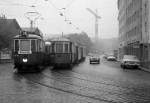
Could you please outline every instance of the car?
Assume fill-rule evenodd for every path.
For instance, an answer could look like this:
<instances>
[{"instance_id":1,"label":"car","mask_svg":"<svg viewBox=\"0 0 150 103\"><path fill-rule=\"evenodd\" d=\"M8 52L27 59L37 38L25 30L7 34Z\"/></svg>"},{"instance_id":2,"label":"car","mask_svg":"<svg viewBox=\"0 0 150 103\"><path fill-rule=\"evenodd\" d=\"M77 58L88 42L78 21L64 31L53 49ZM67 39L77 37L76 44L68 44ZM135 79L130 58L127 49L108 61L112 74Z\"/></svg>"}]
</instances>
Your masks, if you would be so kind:
<instances>
[{"instance_id":1,"label":"car","mask_svg":"<svg viewBox=\"0 0 150 103\"><path fill-rule=\"evenodd\" d=\"M121 61L121 67L125 69L126 68L139 68L140 66L140 60L136 57L138 56L132 55L124 55L122 60Z\"/></svg>"},{"instance_id":2,"label":"car","mask_svg":"<svg viewBox=\"0 0 150 103\"><path fill-rule=\"evenodd\" d=\"M107 61L116 61L116 57L115 57L111 55L112 56L108 56L107 59Z\"/></svg>"},{"instance_id":3,"label":"car","mask_svg":"<svg viewBox=\"0 0 150 103\"><path fill-rule=\"evenodd\" d=\"M106 61L107 58L107 55L105 54L104 53L103 57Z\"/></svg>"},{"instance_id":4,"label":"car","mask_svg":"<svg viewBox=\"0 0 150 103\"><path fill-rule=\"evenodd\" d=\"M96 55L95 56L91 56L89 59L90 64L94 63L98 63L99 65L100 61L100 57Z\"/></svg>"}]
</instances>

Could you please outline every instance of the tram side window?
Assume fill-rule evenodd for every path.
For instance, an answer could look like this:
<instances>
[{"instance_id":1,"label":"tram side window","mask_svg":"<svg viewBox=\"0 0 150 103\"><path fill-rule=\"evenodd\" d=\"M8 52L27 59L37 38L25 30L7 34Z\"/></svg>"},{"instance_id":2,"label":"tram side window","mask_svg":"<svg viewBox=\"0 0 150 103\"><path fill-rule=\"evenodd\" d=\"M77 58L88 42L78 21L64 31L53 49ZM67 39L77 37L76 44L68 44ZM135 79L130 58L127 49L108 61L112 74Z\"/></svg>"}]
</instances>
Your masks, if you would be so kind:
<instances>
[{"instance_id":1,"label":"tram side window","mask_svg":"<svg viewBox=\"0 0 150 103\"><path fill-rule=\"evenodd\" d=\"M50 46L50 50L49 50L51 54L52 52L52 46Z\"/></svg>"},{"instance_id":2,"label":"tram side window","mask_svg":"<svg viewBox=\"0 0 150 103\"><path fill-rule=\"evenodd\" d=\"M15 52L19 51L19 40L15 40Z\"/></svg>"},{"instance_id":3,"label":"tram side window","mask_svg":"<svg viewBox=\"0 0 150 103\"><path fill-rule=\"evenodd\" d=\"M44 52L45 48L45 44L42 40L42 45L41 49L42 47L42 52Z\"/></svg>"},{"instance_id":4,"label":"tram side window","mask_svg":"<svg viewBox=\"0 0 150 103\"><path fill-rule=\"evenodd\" d=\"M40 53L42 50L42 44L41 40L37 40L39 41L39 46L38 44L39 48Z\"/></svg>"},{"instance_id":5,"label":"tram side window","mask_svg":"<svg viewBox=\"0 0 150 103\"><path fill-rule=\"evenodd\" d=\"M31 40L31 51L34 52L36 51L36 44L35 40Z\"/></svg>"},{"instance_id":6,"label":"tram side window","mask_svg":"<svg viewBox=\"0 0 150 103\"><path fill-rule=\"evenodd\" d=\"M63 44L56 44L56 53L62 53L63 51Z\"/></svg>"},{"instance_id":7,"label":"tram side window","mask_svg":"<svg viewBox=\"0 0 150 103\"><path fill-rule=\"evenodd\" d=\"M48 53L50 53L49 48L49 46L46 46L45 48L45 52Z\"/></svg>"},{"instance_id":8,"label":"tram side window","mask_svg":"<svg viewBox=\"0 0 150 103\"><path fill-rule=\"evenodd\" d=\"M67 53L69 52L69 46L70 45L66 44L64 46L65 50L64 48L66 54Z\"/></svg>"},{"instance_id":9,"label":"tram side window","mask_svg":"<svg viewBox=\"0 0 150 103\"><path fill-rule=\"evenodd\" d=\"M55 48L54 50L55 45L56 44L52 43L52 53L56 52L55 51Z\"/></svg>"},{"instance_id":10,"label":"tram side window","mask_svg":"<svg viewBox=\"0 0 150 103\"><path fill-rule=\"evenodd\" d=\"M37 40L37 51L40 52L41 50L41 41L39 40Z\"/></svg>"},{"instance_id":11,"label":"tram side window","mask_svg":"<svg viewBox=\"0 0 150 103\"><path fill-rule=\"evenodd\" d=\"M73 48L73 44L72 43L68 43L71 45L69 45L70 49L69 47L70 52L74 51Z\"/></svg>"},{"instance_id":12,"label":"tram side window","mask_svg":"<svg viewBox=\"0 0 150 103\"><path fill-rule=\"evenodd\" d=\"M37 40L37 50L39 53L39 40Z\"/></svg>"}]
</instances>

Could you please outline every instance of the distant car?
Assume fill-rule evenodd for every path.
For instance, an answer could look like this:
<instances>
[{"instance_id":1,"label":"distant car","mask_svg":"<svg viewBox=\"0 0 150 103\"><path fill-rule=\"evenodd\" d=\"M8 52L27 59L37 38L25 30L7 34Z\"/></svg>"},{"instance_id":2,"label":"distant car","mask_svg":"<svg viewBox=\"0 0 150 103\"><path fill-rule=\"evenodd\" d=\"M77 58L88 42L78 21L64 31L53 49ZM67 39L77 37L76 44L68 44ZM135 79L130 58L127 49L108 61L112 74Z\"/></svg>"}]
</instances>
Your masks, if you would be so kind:
<instances>
[{"instance_id":1,"label":"distant car","mask_svg":"<svg viewBox=\"0 0 150 103\"><path fill-rule=\"evenodd\" d=\"M139 68L140 64L140 60L134 55L124 55L123 59L121 61L121 67L124 68Z\"/></svg>"},{"instance_id":2,"label":"distant car","mask_svg":"<svg viewBox=\"0 0 150 103\"><path fill-rule=\"evenodd\" d=\"M104 55L103 58L106 59L107 59L107 55Z\"/></svg>"},{"instance_id":3,"label":"distant car","mask_svg":"<svg viewBox=\"0 0 150 103\"><path fill-rule=\"evenodd\" d=\"M116 57L112 56L108 56L107 59L109 61L116 61Z\"/></svg>"},{"instance_id":4,"label":"distant car","mask_svg":"<svg viewBox=\"0 0 150 103\"><path fill-rule=\"evenodd\" d=\"M100 61L100 57L95 55L96 56L91 56L89 59L90 64L94 63L98 63L99 65Z\"/></svg>"}]
</instances>

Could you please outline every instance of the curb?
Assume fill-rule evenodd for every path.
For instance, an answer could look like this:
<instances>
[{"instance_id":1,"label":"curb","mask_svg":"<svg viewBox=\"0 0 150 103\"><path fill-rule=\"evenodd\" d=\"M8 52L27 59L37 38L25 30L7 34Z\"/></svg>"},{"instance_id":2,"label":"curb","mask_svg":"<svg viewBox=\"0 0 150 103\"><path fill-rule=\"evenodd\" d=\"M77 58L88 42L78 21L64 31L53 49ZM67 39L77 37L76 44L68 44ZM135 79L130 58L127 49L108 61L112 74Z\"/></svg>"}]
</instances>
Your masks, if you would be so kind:
<instances>
[{"instance_id":1,"label":"curb","mask_svg":"<svg viewBox=\"0 0 150 103\"><path fill-rule=\"evenodd\" d=\"M141 70L145 71L150 73L150 69L147 69L143 67L140 67Z\"/></svg>"}]
</instances>

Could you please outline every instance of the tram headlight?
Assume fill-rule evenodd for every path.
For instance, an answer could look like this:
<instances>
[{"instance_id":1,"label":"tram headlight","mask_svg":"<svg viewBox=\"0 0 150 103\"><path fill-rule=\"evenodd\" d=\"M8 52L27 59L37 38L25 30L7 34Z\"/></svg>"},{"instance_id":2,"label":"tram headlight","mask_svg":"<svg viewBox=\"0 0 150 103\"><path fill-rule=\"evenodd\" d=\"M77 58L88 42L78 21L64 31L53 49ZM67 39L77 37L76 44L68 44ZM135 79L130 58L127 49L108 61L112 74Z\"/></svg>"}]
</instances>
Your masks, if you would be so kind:
<instances>
[{"instance_id":1,"label":"tram headlight","mask_svg":"<svg viewBox=\"0 0 150 103\"><path fill-rule=\"evenodd\" d=\"M27 58L23 58L23 62L26 63L28 62L28 59Z\"/></svg>"}]
</instances>

